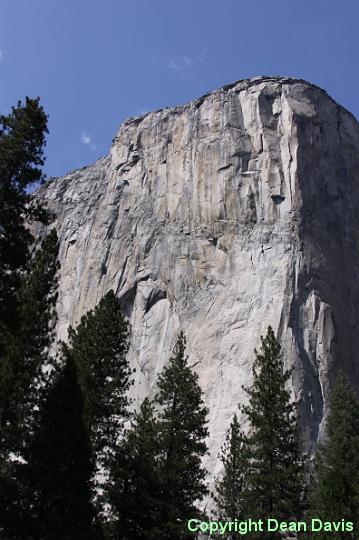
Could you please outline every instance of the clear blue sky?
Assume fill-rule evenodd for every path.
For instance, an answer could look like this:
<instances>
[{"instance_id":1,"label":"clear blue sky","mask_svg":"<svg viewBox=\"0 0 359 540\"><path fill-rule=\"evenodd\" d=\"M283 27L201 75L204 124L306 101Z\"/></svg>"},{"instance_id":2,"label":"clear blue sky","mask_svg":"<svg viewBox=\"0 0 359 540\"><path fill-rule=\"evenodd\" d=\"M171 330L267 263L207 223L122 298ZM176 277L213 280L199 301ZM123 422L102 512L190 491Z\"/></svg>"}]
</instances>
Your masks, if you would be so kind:
<instances>
[{"instance_id":1,"label":"clear blue sky","mask_svg":"<svg viewBox=\"0 0 359 540\"><path fill-rule=\"evenodd\" d=\"M49 176L61 174L94 161L107 153L119 125L125 118L153 109L184 103L229 82L258 75L287 75L306 79L324 88L339 102L359 117L359 0L65 0L0 0L0 112L8 112L11 106L27 95L40 97L49 117L46 172Z\"/></svg>"}]
</instances>

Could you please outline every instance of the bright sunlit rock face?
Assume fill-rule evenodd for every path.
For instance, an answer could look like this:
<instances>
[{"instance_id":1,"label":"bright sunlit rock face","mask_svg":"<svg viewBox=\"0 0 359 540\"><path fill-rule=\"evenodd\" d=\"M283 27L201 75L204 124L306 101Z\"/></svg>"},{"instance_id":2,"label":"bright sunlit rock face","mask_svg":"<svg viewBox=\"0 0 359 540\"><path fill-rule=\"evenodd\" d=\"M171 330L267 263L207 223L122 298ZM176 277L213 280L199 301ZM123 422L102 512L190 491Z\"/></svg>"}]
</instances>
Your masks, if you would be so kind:
<instances>
[{"instance_id":1,"label":"bright sunlit rock face","mask_svg":"<svg viewBox=\"0 0 359 540\"><path fill-rule=\"evenodd\" d=\"M221 468L217 457L233 413L246 396L241 386L250 384L254 348L259 346L259 338L271 324L282 342L286 367L294 367L292 378L293 398L301 400L300 408L307 444L315 442L336 371L341 365L359 387L358 355L359 336L359 125L351 114L337 104L321 89L300 80L264 77L235 83L181 107L161 110L124 122L115 138L109 155L88 167L52 181L37 193L55 213L61 243L60 256L61 268L58 337L66 340L68 324L74 325L111 287L122 300L132 328L130 359L136 371L132 392L137 405L145 395L154 393L156 377L169 358L178 330L183 329L187 337L189 362L197 372L209 408L210 454L204 462L213 475Z\"/></svg>"}]
</instances>

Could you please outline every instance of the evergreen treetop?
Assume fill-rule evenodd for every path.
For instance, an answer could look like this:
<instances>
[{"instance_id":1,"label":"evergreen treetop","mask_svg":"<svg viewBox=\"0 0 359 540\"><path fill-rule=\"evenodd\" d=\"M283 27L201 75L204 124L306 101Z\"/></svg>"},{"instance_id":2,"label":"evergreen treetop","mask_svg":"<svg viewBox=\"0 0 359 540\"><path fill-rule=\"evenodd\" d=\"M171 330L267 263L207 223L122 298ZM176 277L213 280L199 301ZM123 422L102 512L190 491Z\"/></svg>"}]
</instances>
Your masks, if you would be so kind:
<instances>
[{"instance_id":1,"label":"evergreen treetop","mask_svg":"<svg viewBox=\"0 0 359 540\"><path fill-rule=\"evenodd\" d=\"M37 219L48 224L49 216L39 205L30 204L28 189L36 183L44 180L40 167L44 164L43 148L45 144L45 136L47 132L47 116L39 103L39 99L31 99L27 97L24 105L19 101L17 107L13 107L10 115L0 115L0 357L1 353L2 334L5 328L11 327L16 329L17 319L17 304L14 295L18 289L21 276L30 257L29 249L32 242L32 237L24 222L29 219Z\"/></svg>"},{"instance_id":2,"label":"evergreen treetop","mask_svg":"<svg viewBox=\"0 0 359 540\"><path fill-rule=\"evenodd\" d=\"M158 437L158 425L155 418L153 405L146 397L141 405L140 410L135 413L131 426L125 433L123 438L119 444L114 457L111 461L110 474L109 501L111 505L114 517L112 537L130 540L157 540L160 536L161 525L159 513L161 493L161 481L158 468L158 459L160 451Z\"/></svg>"},{"instance_id":3,"label":"evergreen treetop","mask_svg":"<svg viewBox=\"0 0 359 540\"><path fill-rule=\"evenodd\" d=\"M158 380L158 392L155 401L159 407L159 417L158 422L160 450L159 471L162 487L161 514L161 522L163 529L163 539L173 540L184 539L190 536L186 530L186 520L199 514L198 510L195 505L195 500L201 500L208 491L204 480L206 472L201 465L201 459L207 451L205 439L209 433L206 426L208 410L204 405L201 389L198 384L198 375L192 371L188 365L185 350L186 341L183 332L180 332L169 365L165 367Z\"/></svg>"},{"instance_id":4,"label":"evergreen treetop","mask_svg":"<svg viewBox=\"0 0 359 540\"><path fill-rule=\"evenodd\" d=\"M215 487L216 489L214 498L220 519L224 521L230 521L247 519L246 510L246 498L248 463L247 449L245 443L245 438L242 432L238 421L237 414L235 414L232 421L226 436L226 440L220 457L222 462L224 471L222 477L216 483Z\"/></svg>"},{"instance_id":5,"label":"evergreen treetop","mask_svg":"<svg viewBox=\"0 0 359 540\"><path fill-rule=\"evenodd\" d=\"M67 353L72 355L77 366L79 377L79 382L83 392L85 421L90 433L92 444L95 451L100 453L107 448L114 448L123 420L127 415L128 398L126 393L131 384L131 370L127 361L128 341L128 324L121 311L119 301L111 289L101 300L96 307L81 318L81 322L76 329L69 328L69 341L66 347Z\"/></svg>"},{"instance_id":6,"label":"evergreen treetop","mask_svg":"<svg viewBox=\"0 0 359 540\"><path fill-rule=\"evenodd\" d=\"M249 404L243 408L250 422L250 431L246 442L250 456L248 500L251 516L264 519L275 516L279 520L299 519L302 514L303 504L304 467L301 442L296 413L296 404L291 401L290 394L286 387L291 372L284 369L283 360L280 353L281 349L272 329L268 327L266 338L261 337L261 347L260 352L255 351L256 356L253 368L253 382L250 388L245 389L249 396Z\"/></svg>"}]
</instances>

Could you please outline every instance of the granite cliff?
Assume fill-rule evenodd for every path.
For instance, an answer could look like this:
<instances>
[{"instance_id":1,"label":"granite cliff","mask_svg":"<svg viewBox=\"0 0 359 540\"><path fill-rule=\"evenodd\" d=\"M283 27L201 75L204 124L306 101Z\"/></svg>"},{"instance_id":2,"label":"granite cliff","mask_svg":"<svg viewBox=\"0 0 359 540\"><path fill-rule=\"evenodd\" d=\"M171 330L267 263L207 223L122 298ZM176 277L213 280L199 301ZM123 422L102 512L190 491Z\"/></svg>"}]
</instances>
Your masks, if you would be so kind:
<instances>
[{"instance_id":1,"label":"granite cliff","mask_svg":"<svg viewBox=\"0 0 359 540\"><path fill-rule=\"evenodd\" d=\"M83 313L94 306L109 289L115 290L132 325L130 360L136 372L133 394L136 403L155 390L156 377L169 357L179 328L186 332L190 365L197 371L209 407L210 453L205 462L213 474L220 468L217 457L234 410L245 397L241 386L250 383L253 351L270 323L281 340L286 365L294 367L291 383L294 397L300 400L301 419L308 446L316 442L336 372L341 366L359 389L359 125L353 116L329 97L323 90L302 80L276 77L262 77L234 83L184 105L128 119L121 126L108 155L94 164L47 183L36 194L54 211L61 243L60 254L61 269L57 337L66 340L68 325L76 325Z\"/></svg>"}]
</instances>

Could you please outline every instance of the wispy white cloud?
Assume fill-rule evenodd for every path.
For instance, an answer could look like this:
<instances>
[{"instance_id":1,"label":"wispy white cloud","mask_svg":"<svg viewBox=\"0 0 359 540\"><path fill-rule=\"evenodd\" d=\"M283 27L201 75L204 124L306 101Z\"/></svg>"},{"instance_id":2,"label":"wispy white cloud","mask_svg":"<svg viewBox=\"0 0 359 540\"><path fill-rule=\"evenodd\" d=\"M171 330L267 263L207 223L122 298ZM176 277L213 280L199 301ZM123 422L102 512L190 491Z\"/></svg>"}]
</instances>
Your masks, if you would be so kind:
<instances>
[{"instance_id":1,"label":"wispy white cloud","mask_svg":"<svg viewBox=\"0 0 359 540\"><path fill-rule=\"evenodd\" d=\"M181 72L187 72L199 65L204 63L206 59L207 53L205 49L199 54L191 56L185 55L176 55L171 58L168 62L168 67L173 70Z\"/></svg>"},{"instance_id":2,"label":"wispy white cloud","mask_svg":"<svg viewBox=\"0 0 359 540\"><path fill-rule=\"evenodd\" d=\"M0 62L3 60L4 56L4 52L1 48L0 50Z\"/></svg>"},{"instance_id":3,"label":"wispy white cloud","mask_svg":"<svg viewBox=\"0 0 359 540\"><path fill-rule=\"evenodd\" d=\"M181 66L176 56L175 56L169 60L168 65L171 69L178 71L181 71Z\"/></svg>"},{"instance_id":4,"label":"wispy white cloud","mask_svg":"<svg viewBox=\"0 0 359 540\"><path fill-rule=\"evenodd\" d=\"M91 135L84 132L83 132L81 136L81 141L84 145L89 147L92 150L96 150L97 148L96 144L93 143L92 137Z\"/></svg>"},{"instance_id":5,"label":"wispy white cloud","mask_svg":"<svg viewBox=\"0 0 359 540\"><path fill-rule=\"evenodd\" d=\"M91 135L87 134L84 131L81 136L81 141L84 145L88 145L90 144L92 139Z\"/></svg>"},{"instance_id":6,"label":"wispy white cloud","mask_svg":"<svg viewBox=\"0 0 359 540\"><path fill-rule=\"evenodd\" d=\"M189 70L193 67L198 63L198 57L180 56L176 55L170 59L168 63L168 66L172 69L178 71L185 71Z\"/></svg>"},{"instance_id":7,"label":"wispy white cloud","mask_svg":"<svg viewBox=\"0 0 359 540\"><path fill-rule=\"evenodd\" d=\"M192 55L188 55L176 54L169 58L164 59L160 59L152 58L151 60L154 65L159 63L164 64L171 70L183 73L188 73L195 68L201 64L205 63L207 56L207 51L205 48L200 54Z\"/></svg>"}]
</instances>

